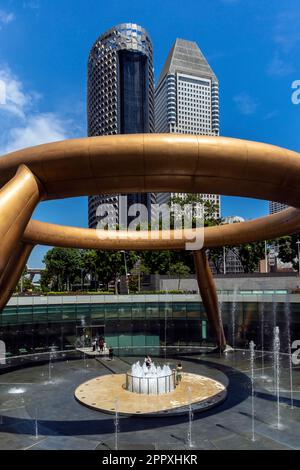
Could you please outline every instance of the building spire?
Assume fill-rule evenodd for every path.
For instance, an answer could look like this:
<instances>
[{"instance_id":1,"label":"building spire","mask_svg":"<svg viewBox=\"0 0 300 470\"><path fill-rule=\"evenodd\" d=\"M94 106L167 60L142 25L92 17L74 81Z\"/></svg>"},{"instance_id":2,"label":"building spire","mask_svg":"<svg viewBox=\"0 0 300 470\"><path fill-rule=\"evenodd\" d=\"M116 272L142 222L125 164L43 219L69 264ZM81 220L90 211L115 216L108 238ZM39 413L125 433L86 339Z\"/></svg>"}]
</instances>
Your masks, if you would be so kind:
<instances>
[{"instance_id":1,"label":"building spire","mask_svg":"<svg viewBox=\"0 0 300 470\"><path fill-rule=\"evenodd\" d=\"M217 83L218 81L216 76L196 42L186 40L177 38L170 51L163 68L158 81L158 87L167 74L185 73L184 74L206 77L212 79L213 82Z\"/></svg>"}]
</instances>

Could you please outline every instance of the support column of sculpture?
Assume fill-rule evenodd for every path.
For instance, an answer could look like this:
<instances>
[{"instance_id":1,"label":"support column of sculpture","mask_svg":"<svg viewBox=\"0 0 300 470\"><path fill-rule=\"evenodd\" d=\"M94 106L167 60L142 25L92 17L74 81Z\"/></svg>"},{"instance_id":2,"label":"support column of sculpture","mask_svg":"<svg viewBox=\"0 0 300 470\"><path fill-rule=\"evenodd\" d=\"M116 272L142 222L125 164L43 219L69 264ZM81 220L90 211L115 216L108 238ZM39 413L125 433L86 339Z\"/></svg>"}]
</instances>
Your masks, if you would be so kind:
<instances>
[{"instance_id":1,"label":"support column of sculpture","mask_svg":"<svg viewBox=\"0 0 300 470\"><path fill-rule=\"evenodd\" d=\"M215 285L208 260L204 249L194 252L194 261L199 289L207 316L208 321L211 327L214 336L219 348L224 351L226 347L226 341L218 301Z\"/></svg>"},{"instance_id":2,"label":"support column of sculpture","mask_svg":"<svg viewBox=\"0 0 300 470\"><path fill-rule=\"evenodd\" d=\"M18 257L24 258L29 248L20 248L19 245L25 229L37 204L41 198L41 186L38 180L33 174L25 165L21 165L16 174L0 191L0 281L1 285L0 298L0 303L3 307L7 301L7 290L4 286L9 286L8 289L11 292L13 284L8 279L8 273L12 274L13 268L13 264L18 265Z\"/></svg>"},{"instance_id":3,"label":"support column of sculpture","mask_svg":"<svg viewBox=\"0 0 300 470\"><path fill-rule=\"evenodd\" d=\"M25 165L21 165L16 174L0 191L0 276L2 275L9 260L14 250L21 238L35 208L40 199L41 193L41 186L37 179Z\"/></svg>"},{"instance_id":4,"label":"support column of sculpture","mask_svg":"<svg viewBox=\"0 0 300 470\"><path fill-rule=\"evenodd\" d=\"M26 265L28 259L30 255L34 245L27 244L20 242L17 246L6 267L2 276L0 280L0 313L6 305L10 298L14 292L19 280L21 277Z\"/></svg>"}]
</instances>

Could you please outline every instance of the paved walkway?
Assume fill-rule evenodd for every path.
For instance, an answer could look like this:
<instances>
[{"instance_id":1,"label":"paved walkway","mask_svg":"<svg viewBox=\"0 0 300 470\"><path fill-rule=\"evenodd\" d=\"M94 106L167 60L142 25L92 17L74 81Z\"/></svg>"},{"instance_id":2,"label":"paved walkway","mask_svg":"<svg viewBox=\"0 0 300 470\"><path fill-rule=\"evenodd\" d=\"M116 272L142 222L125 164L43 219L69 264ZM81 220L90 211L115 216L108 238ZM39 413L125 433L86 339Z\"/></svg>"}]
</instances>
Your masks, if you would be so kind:
<instances>
[{"instance_id":1,"label":"paved walkway","mask_svg":"<svg viewBox=\"0 0 300 470\"><path fill-rule=\"evenodd\" d=\"M113 416L87 408L76 401L74 391L79 385L91 379L112 373L102 363L92 359L58 362L53 362L49 382L49 365L43 365L22 369L4 374L0 376L0 449L113 449L115 425ZM251 390L250 384L248 351L244 354L238 352L221 357L217 355L197 356L184 356L180 358L184 371L207 376L219 381L228 388L228 397L220 406L204 412L194 415L192 426L192 438L197 449L300 449L300 368L293 369L294 389L294 409L290 408L289 370L285 358L281 357L280 408L281 426L277 430L277 405L273 387L272 355L266 355L264 359L264 374L261 369L262 359L257 356L255 366L255 442L252 441ZM181 416L152 418L132 417L120 418L119 429L119 444L121 449L182 449L187 448L188 414ZM109 362L117 373L121 373L140 358L125 358ZM170 362L177 363L177 358Z\"/></svg>"}]
</instances>

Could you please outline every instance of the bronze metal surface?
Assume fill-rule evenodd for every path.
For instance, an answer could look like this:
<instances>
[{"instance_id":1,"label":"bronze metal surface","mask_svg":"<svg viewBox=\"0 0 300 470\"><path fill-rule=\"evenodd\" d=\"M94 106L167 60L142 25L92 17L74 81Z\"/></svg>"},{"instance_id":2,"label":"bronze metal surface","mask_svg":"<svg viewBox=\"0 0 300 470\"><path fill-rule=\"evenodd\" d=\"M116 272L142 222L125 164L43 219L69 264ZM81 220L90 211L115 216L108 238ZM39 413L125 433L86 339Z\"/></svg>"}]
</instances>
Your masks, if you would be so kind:
<instances>
[{"instance_id":1,"label":"bronze metal surface","mask_svg":"<svg viewBox=\"0 0 300 470\"><path fill-rule=\"evenodd\" d=\"M219 309L217 294L214 281L204 248L202 250L194 252L194 259L198 284L204 308L207 314L207 318L210 325L216 341L221 350L226 349L226 343L220 310Z\"/></svg>"},{"instance_id":2,"label":"bronze metal surface","mask_svg":"<svg viewBox=\"0 0 300 470\"><path fill-rule=\"evenodd\" d=\"M95 230L76 227L64 226L32 220L28 223L23 236L23 242L51 246L112 250L184 250L187 241L191 241L197 234L197 229L188 231L180 238L176 237L175 231L166 232L158 231L152 238L150 232L144 231L112 231L108 233ZM289 208L275 214L240 223L221 225L204 228L204 247L209 248L275 239L275 238L300 231L300 210L293 208Z\"/></svg>"},{"instance_id":3,"label":"bronze metal surface","mask_svg":"<svg viewBox=\"0 0 300 470\"><path fill-rule=\"evenodd\" d=\"M4 308L6 304L9 300L12 295L19 280L25 268L28 259L32 251L34 245L27 244L20 242L16 246L12 255L0 280L0 311Z\"/></svg>"},{"instance_id":4,"label":"bronze metal surface","mask_svg":"<svg viewBox=\"0 0 300 470\"><path fill-rule=\"evenodd\" d=\"M146 192L165 192L211 193L242 196L276 201L300 208L300 157L299 153L267 144L222 137L183 135L179 134L134 134L85 138L47 144L11 153L0 159L0 187L8 182L14 175L21 164L25 164L42 183L45 189L44 199L50 199L106 193L115 193L117 188L119 193Z\"/></svg>"},{"instance_id":5,"label":"bronze metal surface","mask_svg":"<svg viewBox=\"0 0 300 470\"><path fill-rule=\"evenodd\" d=\"M39 183L35 177L26 166L22 165L18 168L15 176L1 188L0 193L0 278L5 269L9 259L18 243L19 243L30 218L41 196Z\"/></svg>"},{"instance_id":6,"label":"bronze metal surface","mask_svg":"<svg viewBox=\"0 0 300 470\"><path fill-rule=\"evenodd\" d=\"M109 232L104 239L99 238L96 231L72 227L66 227L29 220L37 203L42 200L106 193L164 192L211 193L242 196L278 201L295 207L274 215L242 223L206 228L204 238L205 248L269 239L299 231L300 225L300 154L267 144L220 137L166 134L138 134L84 138L42 145L15 152L0 158L0 259L0 281L3 287L0 294L0 308L5 305L32 245L39 244L69 247L112 249L184 249L187 239L177 239L175 232L160 233L156 241L146 232ZM218 310L217 298L212 277L204 251L194 252L198 283L210 322L221 348L226 344ZM20 260L14 276L10 274L20 248ZM24 245L19 245L22 239Z\"/></svg>"}]
</instances>

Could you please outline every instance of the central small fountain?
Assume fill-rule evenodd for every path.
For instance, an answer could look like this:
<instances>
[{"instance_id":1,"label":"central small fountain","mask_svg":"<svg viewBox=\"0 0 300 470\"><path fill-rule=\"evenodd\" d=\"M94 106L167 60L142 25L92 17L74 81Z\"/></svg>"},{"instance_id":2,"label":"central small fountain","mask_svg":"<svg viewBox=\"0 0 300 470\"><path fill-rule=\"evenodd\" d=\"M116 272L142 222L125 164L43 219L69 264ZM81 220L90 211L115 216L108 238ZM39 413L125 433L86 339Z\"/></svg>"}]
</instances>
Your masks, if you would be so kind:
<instances>
[{"instance_id":1,"label":"central small fountain","mask_svg":"<svg viewBox=\"0 0 300 470\"><path fill-rule=\"evenodd\" d=\"M193 412L204 411L223 402L227 395L226 387L221 383L210 377L182 371L183 366L180 362L175 366L170 364L156 365L149 358L143 363L135 362L127 373L112 374L96 377L78 386L75 392L76 399L83 405L102 412L113 413L115 417L115 434L117 438L119 416L126 415L150 416L185 415L188 407L189 412L190 428ZM112 394L118 397L116 406L112 407L112 402L109 398ZM187 442L192 443L191 439Z\"/></svg>"},{"instance_id":2,"label":"central small fountain","mask_svg":"<svg viewBox=\"0 0 300 470\"><path fill-rule=\"evenodd\" d=\"M172 371L168 365L164 365L163 367L157 366L157 368L153 362L150 367L147 367L145 363L141 366L140 361L132 365L131 371L126 374L126 390L136 393L143 394L154 394L158 395L171 392L175 389L176 385L175 370Z\"/></svg>"}]
</instances>

